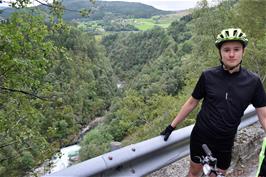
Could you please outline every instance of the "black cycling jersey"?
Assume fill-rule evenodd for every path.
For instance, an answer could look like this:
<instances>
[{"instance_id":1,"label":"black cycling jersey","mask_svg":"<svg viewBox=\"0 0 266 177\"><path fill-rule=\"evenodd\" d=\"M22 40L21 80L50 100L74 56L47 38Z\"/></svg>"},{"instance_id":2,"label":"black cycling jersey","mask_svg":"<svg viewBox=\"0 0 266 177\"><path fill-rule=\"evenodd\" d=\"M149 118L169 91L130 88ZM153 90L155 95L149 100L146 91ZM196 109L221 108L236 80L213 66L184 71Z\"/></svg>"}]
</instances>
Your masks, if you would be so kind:
<instances>
[{"instance_id":1,"label":"black cycling jersey","mask_svg":"<svg viewBox=\"0 0 266 177\"><path fill-rule=\"evenodd\" d=\"M207 70L202 73L192 94L194 98L199 100L203 98L203 101L201 109L197 116L197 120L195 126L199 131L211 137L219 138L224 139L233 138L241 121L241 117L242 117L245 110L249 104L253 104L255 108L266 106L266 98L264 89L259 77L255 74L243 68L240 68L239 72L232 73L232 74L225 70L224 70L222 66L218 66Z\"/></svg>"}]
</instances>

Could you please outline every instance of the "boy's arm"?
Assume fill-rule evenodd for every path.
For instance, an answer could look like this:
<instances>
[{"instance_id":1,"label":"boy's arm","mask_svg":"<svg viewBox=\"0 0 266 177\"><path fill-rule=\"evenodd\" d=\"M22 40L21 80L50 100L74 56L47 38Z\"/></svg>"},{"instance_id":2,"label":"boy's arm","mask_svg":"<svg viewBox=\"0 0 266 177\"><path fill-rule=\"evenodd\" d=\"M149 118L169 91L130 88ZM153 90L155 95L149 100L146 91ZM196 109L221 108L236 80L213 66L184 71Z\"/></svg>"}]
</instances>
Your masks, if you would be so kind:
<instances>
[{"instance_id":1,"label":"boy's arm","mask_svg":"<svg viewBox=\"0 0 266 177\"><path fill-rule=\"evenodd\" d=\"M266 130L266 106L263 107L257 108L256 107L257 116L258 114L259 121L262 126L262 127L264 130L265 132Z\"/></svg>"},{"instance_id":2,"label":"boy's arm","mask_svg":"<svg viewBox=\"0 0 266 177\"><path fill-rule=\"evenodd\" d=\"M196 99L191 96L185 103L181 108L181 109L173 121L172 120L171 126L174 128L182 121L186 118L189 113L193 111L193 109L198 105L199 101L199 100Z\"/></svg>"},{"instance_id":3,"label":"boy's arm","mask_svg":"<svg viewBox=\"0 0 266 177\"><path fill-rule=\"evenodd\" d=\"M179 123L186 118L189 113L198 105L199 101L191 96L185 103L181 108L179 112L175 118L170 125L167 126L161 133L164 137L164 139L166 142L172 132L176 127L178 123Z\"/></svg>"}]
</instances>

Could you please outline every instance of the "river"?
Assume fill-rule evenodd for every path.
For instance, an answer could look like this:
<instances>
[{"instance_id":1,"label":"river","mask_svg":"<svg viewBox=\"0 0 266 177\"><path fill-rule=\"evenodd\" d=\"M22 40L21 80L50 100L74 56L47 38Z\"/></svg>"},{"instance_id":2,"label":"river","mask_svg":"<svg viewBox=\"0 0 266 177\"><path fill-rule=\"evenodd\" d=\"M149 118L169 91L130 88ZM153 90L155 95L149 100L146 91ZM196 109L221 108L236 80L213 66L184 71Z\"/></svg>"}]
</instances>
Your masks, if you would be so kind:
<instances>
[{"instance_id":1,"label":"river","mask_svg":"<svg viewBox=\"0 0 266 177\"><path fill-rule=\"evenodd\" d=\"M70 166L71 166L71 163L79 158L78 153L80 149L80 146L78 145L72 145L61 149L60 152L60 154L56 154L52 160L51 161L53 165L51 169L50 173L53 173L61 170ZM72 161L70 160L73 159Z\"/></svg>"},{"instance_id":2,"label":"river","mask_svg":"<svg viewBox=\"0 0 266 177\"><path fill-rule=\"evenodd\" d=\"M42 165L35 170L36 173L39 174L43 175L53 173L59 171L72 165L72 163L78 161L79 159L79 151L81 147L77 144L73 145L71 145L60 149L60 153L54 155L50 161L47 161ZM99 124L100 122L101 124L104 120L104 117L97 117L85 127L81 130L75 141L75 143L79 143L84 135Z\"/></svg>"},{"instance_id":3,"label":"river","mask_svg":"<svg viewBox=\"0 0 266 177\"><path fill-rule=\"evenodd\" d=\"M75 162L79 160L79 154L80 146L78 145L71 145L67 147L65 147L60 149L60 153L58 153L53 156L51 160L44 162L41 166L36 169L35 169L34 173L37 173L38 175L38 176L50 174L64 169L70 166ZM34 176L33 174L32 176Z\"/></svg>"}]
</instances>

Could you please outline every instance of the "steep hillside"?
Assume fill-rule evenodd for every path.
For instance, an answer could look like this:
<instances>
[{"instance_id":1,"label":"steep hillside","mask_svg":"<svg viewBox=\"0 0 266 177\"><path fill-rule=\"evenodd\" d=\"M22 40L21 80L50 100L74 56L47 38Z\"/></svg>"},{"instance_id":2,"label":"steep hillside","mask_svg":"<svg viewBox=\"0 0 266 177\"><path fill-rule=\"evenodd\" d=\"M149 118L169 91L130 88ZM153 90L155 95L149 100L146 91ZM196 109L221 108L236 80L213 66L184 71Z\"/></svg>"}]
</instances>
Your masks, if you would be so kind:
<instances>
[{"instance_id":1,"label":"steep hillside","mask_svg":"<svg viewBox=\"0 0 266 177\"><path fill-rule=\"evenodd\" d=\"M69 1L64 1L64 5L68 8L79 9L88 7L92 10L92 14L90 15L89 19L94 20L98 20L102 19L111 15L114 16L127 18L131 17L136 18L149 18L152 16L173 13L168 11L163 11L156 9L151 6L145 5L141 3L130 2L110 1L98 1L97 0L95 4L91 4L89 1L83 0L67 0ZM65 20L73 20L71 19L79 18L79 14L77 14L74 12L69 12L64 15Z\"/></svg>"},{"instance_id":2,"label":"steep hillside","mask_svg":"<svg viewBox=\"0 0 266 177\"><path fill-rule=\"evenodd\" d=\"M142 4L142 3L131 2L111 1L97 1L94 3L92 3L88 0L63 0L63 4L66 9L63 17L65 21L80 20L99 20L112 16L112 17L131 18L149 18L155 15L159 15L170 14L174 12L168 11L164 11L156 9L151 6ZM80 14L76 11L78 11L85 8L91 10L91 12L90 16L85 18L80 16ZM10 14L11 13L15 11L15 9L7 8L1 13L1 16L5 17L5 18L9 16ZM41 5L33 8L39 8L44 10L48 10L45 6Z\"/></svg>"}]
</instances>

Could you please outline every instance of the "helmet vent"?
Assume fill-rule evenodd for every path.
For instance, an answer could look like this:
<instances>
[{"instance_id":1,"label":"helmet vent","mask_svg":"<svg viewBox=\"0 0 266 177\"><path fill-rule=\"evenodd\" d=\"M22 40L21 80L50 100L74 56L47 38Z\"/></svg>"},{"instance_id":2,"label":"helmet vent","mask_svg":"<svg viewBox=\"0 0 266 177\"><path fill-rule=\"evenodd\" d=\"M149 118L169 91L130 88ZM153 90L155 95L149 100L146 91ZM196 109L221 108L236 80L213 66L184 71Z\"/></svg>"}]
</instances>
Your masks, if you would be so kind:
<instances>
[{"instance_id":1,"label":"helmet vent","mask_svg":"<svg viewBox=\"0 0 266 177\"><path fill-rule=\"evenodd\" d=\"M237 30L234 30L233 35L234 36L236 36L237 32Z\"/></svg>"},{"instance_id":2,"label":"helmet vent","mask_svg":"<svg viewBox=\"0 0 266 177\"><path fill-rule=\"evenodd\" d=\"M245 47L246 47L248 43L248 40L245 33L244 34L240 28L228 28L230 29L226 29L222 30L220 34L218 34L215 42L216 47L220 49L221 45L226 41L238 41L242 43L244 48Z\"/></svg>"},{"instance_id":3,"label":"helmet vent","mask_svg":"<svg viewBox=\"0 0 266 177\"><path fill-rule=\"evenodd\" d=\"M226 35L229 36L229 31L225 31Z\"/></svg>"}]
</instances>

